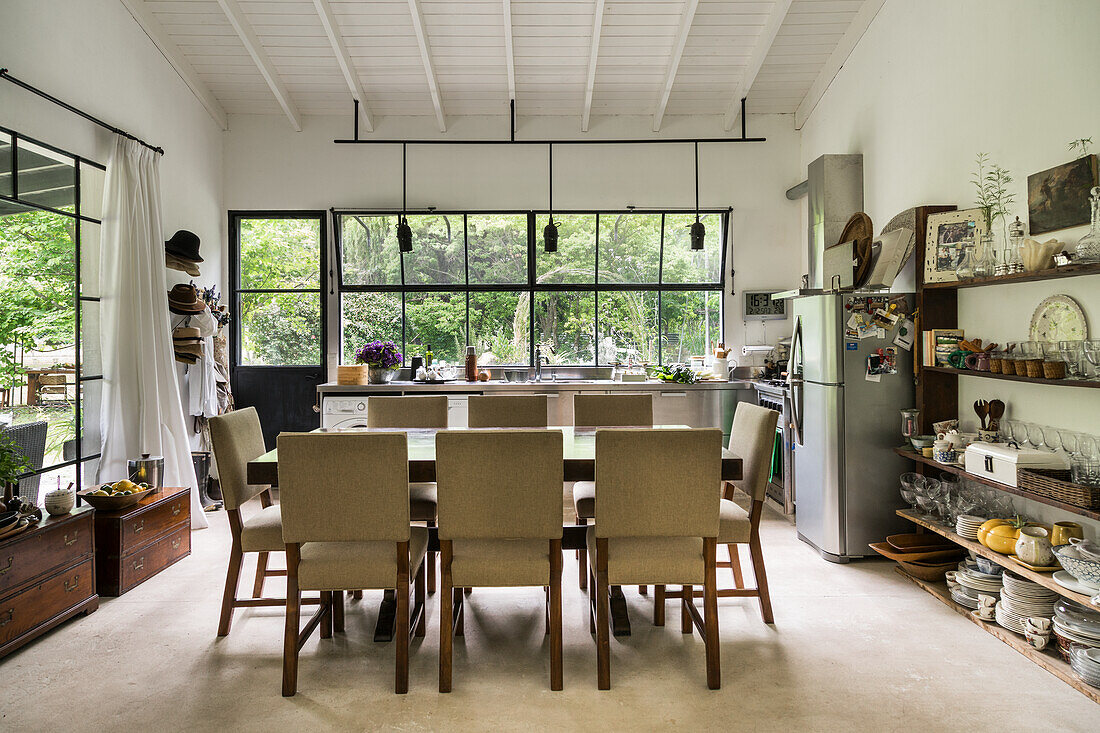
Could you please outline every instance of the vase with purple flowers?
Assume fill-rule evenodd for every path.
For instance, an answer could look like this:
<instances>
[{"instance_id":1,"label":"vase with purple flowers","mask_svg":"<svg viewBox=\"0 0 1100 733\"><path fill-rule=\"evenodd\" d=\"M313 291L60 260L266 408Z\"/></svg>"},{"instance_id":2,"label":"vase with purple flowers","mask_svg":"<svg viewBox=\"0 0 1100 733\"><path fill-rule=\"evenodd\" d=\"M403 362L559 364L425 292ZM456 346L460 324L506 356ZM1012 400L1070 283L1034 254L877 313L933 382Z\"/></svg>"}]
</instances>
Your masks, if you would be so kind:
<instances>
[{"instance_id":1,"label":"vase with purple flowers","mask_svg":"<svg viewBox=\"0 0 1100 733\"><path fill-rule=\"evenodd\" d=\"M356 350L356 363L367 365L367 380L369 384L386 384L393 380L403 362L403 356L393 341L375 340L361 347Z\"/></svg>"}]
</instances>

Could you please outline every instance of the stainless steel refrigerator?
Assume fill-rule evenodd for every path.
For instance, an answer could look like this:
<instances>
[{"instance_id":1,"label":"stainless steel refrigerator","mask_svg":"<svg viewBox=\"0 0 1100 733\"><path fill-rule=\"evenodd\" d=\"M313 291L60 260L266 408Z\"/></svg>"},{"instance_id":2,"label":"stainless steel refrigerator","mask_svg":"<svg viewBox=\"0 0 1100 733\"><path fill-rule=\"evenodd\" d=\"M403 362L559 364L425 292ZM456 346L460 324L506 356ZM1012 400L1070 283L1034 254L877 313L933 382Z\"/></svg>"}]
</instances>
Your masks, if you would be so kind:
<instances>
[{"instance_id":1,"label":"stainless steel refrigerator","mask_svg":"<svg viewBox=\"0 0 1100 733\"><path fill-rule=\"evenodd\" d=\"M850 327L871 320L871 311L887 297L880 293L833 293L793 298L794 332L788 380L791 389L796 487L796 525L799 538L816 548L826 560L837 562L874 554L867 544L906 530L906 523L893 513L902 503L898 491L898 475L907 470L905 460L892 451L902 443L899 411L914 404L912 352L893 343L901 323L882 332ZM912 313L913 295L889 294L890 298L904 298L894 312ZM868 375L868 357L878 357L869 372L882 371L882 356L893 357L893 366L885 368L886 373Z\"/></svg>"}]
</instances>

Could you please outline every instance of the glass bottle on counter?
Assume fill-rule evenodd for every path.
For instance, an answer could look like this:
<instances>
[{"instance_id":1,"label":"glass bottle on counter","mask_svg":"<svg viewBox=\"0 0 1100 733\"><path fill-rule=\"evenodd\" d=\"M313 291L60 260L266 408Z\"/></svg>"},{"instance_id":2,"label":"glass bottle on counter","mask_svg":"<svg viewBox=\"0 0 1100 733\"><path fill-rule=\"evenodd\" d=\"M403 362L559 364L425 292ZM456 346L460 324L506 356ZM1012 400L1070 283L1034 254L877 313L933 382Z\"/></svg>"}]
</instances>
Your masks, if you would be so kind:
<instances>
[{"instance_id":1,"label":"glass bottle on counter","mask_svg":"<svg viewBox=\"0 0 1100 733\"><path fill-rule=\"evenodd\" d=\"M956 275L959 280L968 280L974 278L974 250L975 246L972 241L964 241L957 244L961 251L961 255L956 266Z\"/></svg>"},{"instance_id":2,"label":"glass bottle on counter","mask_svg":"<svg viewBox=\"0 0 1100 733\"><path fill-rule=\"evenodd\" d=\"M1091 216L1091 227L1089 232L1079 240L1075 248L1076 258L1075 264L1087 264L1100 262L1100 187L1092 187L1090 194Z\"/></svg>"},{"instance_id":3,"label":"glass bottle on counter","mask_svg":"<svg viewBox=\"0 0 1100 733\"><path fill-rule=\"evenodd\" d=\"M465 378L467 382L476 382L478 379L478 372L475 351L473 346L467 346L465 358Z\"/></svg>"},{"instance_id":4,"label":"glass bottle on counter","mask_svg":"<svg viewBox=\"0 0 1100 733\"><path fill-rule=\"evenodd\" d=\"M981 235L979 242L972 251L973 257L973 277L978 278L985 278L994 275L996 263L994 236L989 233Z\"/></svg>"},{"instance_id":5,"label":"glass bottle on counter","mask_svg":"<svg viewBox=\"0 0 1100 733\"><path fill-rule=\"evenodd\" d=\"M424 367L431 367L433 359L433 354L431 345L427 343L427 345L424 357Z\"/></svg>"}]
</instances>

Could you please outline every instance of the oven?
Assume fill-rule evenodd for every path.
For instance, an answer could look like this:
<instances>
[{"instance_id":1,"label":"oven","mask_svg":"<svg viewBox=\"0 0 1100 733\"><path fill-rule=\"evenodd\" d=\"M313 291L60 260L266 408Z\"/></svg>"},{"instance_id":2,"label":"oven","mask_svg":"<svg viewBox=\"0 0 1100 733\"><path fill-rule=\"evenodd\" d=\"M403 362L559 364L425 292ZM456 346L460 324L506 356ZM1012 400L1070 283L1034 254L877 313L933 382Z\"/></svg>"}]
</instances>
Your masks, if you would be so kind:
<instances>
[{"instance_id":1,"label":"oven","mask_svg":"<svg viewBox=\"0 0 1100 733\"><path fill-rule=\"evenodd\" d=\"M771 476L766 491L767 498L786 515L795 515L795 484L793 452L793 432L791 426L791 416L790 393L785 383L780 380L759 380L754 382L757 392L757 404L781 413L776 428L775 451L772 464Z\"/></svg>"}]
</instances>

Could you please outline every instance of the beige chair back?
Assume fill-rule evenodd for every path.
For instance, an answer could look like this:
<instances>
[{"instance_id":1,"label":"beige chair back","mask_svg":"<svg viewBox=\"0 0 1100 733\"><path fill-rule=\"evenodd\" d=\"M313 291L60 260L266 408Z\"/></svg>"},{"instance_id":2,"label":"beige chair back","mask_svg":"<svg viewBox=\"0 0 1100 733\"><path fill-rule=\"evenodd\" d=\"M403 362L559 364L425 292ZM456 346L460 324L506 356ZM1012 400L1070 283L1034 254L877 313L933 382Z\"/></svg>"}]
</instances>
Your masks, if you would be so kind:
<instances>
[{"instance_id":1,"label":"beige chair back","mask_svg":"<svg viewBox=\"0 0 1100 733\"><path fill-rule=\"evenodd\" d=\"M408 465L406 433L283 433L278 438L278 454L283 536L285 543L300 543L314 541L407 541L410 536Z\"/></svg>"},{"instance_id":2,"label":"beige chair back","mask_svg":"<svg viewBox=\"0 0 1100 733\"><path fill-rule=\"evenodd\" d=\"M225 508L233 511L269 487L265 485L253 485L248 483L246 477L247 463L261 456L267 452L258 415L254 407L246 407L209 419L209 426L212 446Z\"/></svg>"},{"instance_id":3,"label":"beige chair back","mask_svg":"<svg viewBox=\"0 0 1100 733\"><path fill-rule=\"evenodd\" d=\"M587 394L579 393L574 396L573 406L575 427L653 426L652 394Z\"/></svg>"},{"instance_id":4,"label":"beige chair back","mask_svg":"<svg viewBox=\"0 0 1100 733\"><path fill-rule=\"evenodd\" d=\"M719 528L719 491L721 483L722 430L708 429L619 429L597 430L595 440L595 481L596 485L595 530L597 537L717 537Z\"/></svg>"},{"instance_id":5,"label":"beige chair back","mask_svg":"<svg viewBox=\"0 0 1100 733\"><path fill-rule=\"evenodd\" d=\"M535 427L545 428L548 424L547 395L485 396L471 395L468 399L468 427L473 428L512 428Z\"/></svg>"},{"instance_id":6,"label":"beige chair back","mask_svg":"<svg viewBox=\"0 0 1100 733\"><path fill-rule=\"evenodd\" d=\"M468 430L439 432L436 437L436 470L439 538L444 540L467 539L561 539L562 533L563 435L559 430Z\"/></svg>"},{"instance_id":7,"label":"beige chair back","mask_svg":"<svg viewBox=\"0 0 1100 733\"><path fill-rule=\"evenodd\" d=\"M445 395L425 396L368 396L367 407L367 415L368 427L387 428L446 428L448 424L448 401Z\"/></svg>"},{"instance_id":8,"label":"beige chair back","mask_svg":"<svg viewBox=\"0 0 1100 733\"><path fill-rule=\"evenodd\" d=\"M776 430L779 412L754 404L742 402L737 405L731 430L729 450L743 460L743 479L732 482L751 499L763 502L769 477L776 435Z\"/></svg>"}]
</instances>

